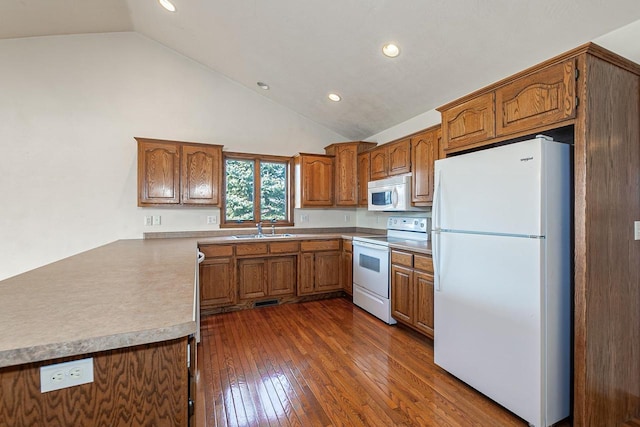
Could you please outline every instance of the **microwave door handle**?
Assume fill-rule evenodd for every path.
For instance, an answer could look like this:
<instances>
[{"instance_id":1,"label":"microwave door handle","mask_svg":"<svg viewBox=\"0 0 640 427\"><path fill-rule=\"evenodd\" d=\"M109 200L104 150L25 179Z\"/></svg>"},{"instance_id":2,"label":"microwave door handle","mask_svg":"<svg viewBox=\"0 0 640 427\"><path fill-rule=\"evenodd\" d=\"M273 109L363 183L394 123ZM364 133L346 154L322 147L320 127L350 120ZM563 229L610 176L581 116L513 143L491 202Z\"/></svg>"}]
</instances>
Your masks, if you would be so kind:
<instances>
[{"instance_id":1,"label":"microwave door handle","mask_svg":"<svg viewBox=\"0 0 640 427\"><path fill-rule=\"evenodd\" d=\"M398 193L397 188L394 187L391 195L392 203L393 208L396 208L398 204Z\"/></svg>"}]
</instances>

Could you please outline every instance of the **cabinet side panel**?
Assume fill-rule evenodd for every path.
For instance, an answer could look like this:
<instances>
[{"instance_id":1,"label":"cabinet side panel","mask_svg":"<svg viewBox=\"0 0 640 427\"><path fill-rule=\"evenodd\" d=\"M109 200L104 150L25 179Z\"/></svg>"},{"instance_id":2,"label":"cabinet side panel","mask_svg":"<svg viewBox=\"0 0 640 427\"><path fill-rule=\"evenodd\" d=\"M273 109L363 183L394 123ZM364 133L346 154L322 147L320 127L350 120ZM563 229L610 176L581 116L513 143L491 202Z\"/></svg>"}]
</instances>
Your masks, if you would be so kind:
<instances>
[{"instance_id":1,"label":"cabinet side panel","mask_svg":"<svg viewBox=\"0 0 640 427\"><path fill-rule=\"evenodd\" d=\"M2 394L0 401L0 425L15 426L73 426L162 425L187 426L188 373L187 368L187 337L177 340L91 354L82 357L94 357L94 382L41 394L39 367L79 358L69 358L0 369L0 390Z\"/></svg>"},{"instance_id":2,"label":"cabinet side panel","mask_svg":"<svg viewBox=\"0 0 640 427\"><path fill-rule=\"evenodd\" d=\"M633 222L640 217L640 84L638 76L597 58L588 56L586 68L586 94L584 106L586 117L576 129L575 175L576 179L576 265L575 370L576 374L574 392L575 408L574 425L612 426L618 425L640 414L640 291L640 242L633 239Z\"/></svg>"}]
</instances>

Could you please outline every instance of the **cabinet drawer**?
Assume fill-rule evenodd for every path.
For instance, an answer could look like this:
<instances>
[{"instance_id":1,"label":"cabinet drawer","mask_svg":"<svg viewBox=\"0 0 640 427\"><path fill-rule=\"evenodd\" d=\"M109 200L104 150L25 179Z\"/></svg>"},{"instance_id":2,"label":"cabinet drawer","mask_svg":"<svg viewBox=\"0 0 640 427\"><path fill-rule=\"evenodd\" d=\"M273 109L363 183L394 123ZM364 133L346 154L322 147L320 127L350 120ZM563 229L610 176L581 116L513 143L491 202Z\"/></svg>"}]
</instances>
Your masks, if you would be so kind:
<instances>
[{"instance_id":1,"label":"cabinet drawer","mask_svg":"<svg viewBox=\"0 0 640 427\"><path fill-rule=\"evenodd\" d=\"M253 243L251 244L238 244L236 247L236 254L239 256L249 255L266 254L268 253L268 243Z\"/></svg>"},{"instance_id":2,"label":"cabinet drawer","mask_svg":"<svg viewBox=\"0 0 640 427\"><path fill-rule=\"evenodd\" d=\"M340 240L319 240L317 241L305 241L301 242L301 249L303 252L310 251L332 251L340 249Z\"/></svg>"},{"instance_id":3,"label":"cabinet drawer","mask_svg":"<svg viewBox=\"0 0 640 427\"><path fill-rule=\"evenodd\" d=\"M416 254L414 257L414 269L428 272L433 274L433 264L432 257L421 255Z\"/></svg>"},{"instance_id":4,"label":"cabinet drawer","mask_svg":"<svg viewBox=\"0 0 640 427\"><path fill-rule=\"evenodd\" d=\"M299 248L299 241L288 241L286 242L280 242L270 243L269 248L269 252L274 254L278 253L285 253L298 252Z\"/></svg>"},{"instance_id":5,"label":"cabinet drawer","mask_svg":"<svg viewBox=\"0 0 640 427\"><path fill-rule=\"evenodd\" d=\"M343 251L350 252L352 252L352 242L351 240L343 239Z\"/></svg>"},{"instance_id":6,"label":"cabinet drawer","mask_svg":"<svg viewBox=\"0 0 640 427\"><path fill-rule=\"evenodd\" d=\"M233 256L233 246L229 245L200 245L199 250L204 253L206 258L213 257L226 257Z\"/></svg>"},{"instance_id":7,"label":"cabinet drawer","mask_svg":"<svg viewBox=\"0 0 640 427\"><path fill-rule=\"evenodd\" d=\"M393 250L391 253L391 263L395 265L400 265L408 267L413 267L413 255L409 253L401 252Z\"/></svg>"}]
</instances>

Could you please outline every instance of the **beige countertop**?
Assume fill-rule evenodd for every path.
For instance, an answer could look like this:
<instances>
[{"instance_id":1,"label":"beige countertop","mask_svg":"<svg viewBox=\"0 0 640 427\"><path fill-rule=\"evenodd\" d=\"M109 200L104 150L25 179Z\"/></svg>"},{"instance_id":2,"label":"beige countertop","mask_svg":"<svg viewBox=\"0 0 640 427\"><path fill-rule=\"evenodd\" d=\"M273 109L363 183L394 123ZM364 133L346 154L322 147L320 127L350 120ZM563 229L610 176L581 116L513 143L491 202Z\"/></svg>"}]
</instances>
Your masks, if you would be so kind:
<instances>
[{"instance_id":1,"label":"beige countertop","mask_svg":"<svg viewBox=\"0 0 640 427\"><path fill-rule=\"evenodd\" d=\"M50 264L0 282L0 367L168 340L190 335L196 331L195 303L196 239L159 239L155 240L121 240Z\"/></svg>"},{"instance_id":2,"label":"beige countertop","mask_svg":"<svg viewBox=\"0 0 640 427\"><path fill-rule=\"evenodd\" d=\"M196 333L195 294L196 255L198 244L246 243L258 240L301 240L342 238L349 239L371 233L319 233L315 234L298 234L290 238L236 239L231 237L169 238L117 241L36 269L0 282L0 368L4 367L174 339ZM431 254L430 242L409 242L405 244L392 244L391 247Z\"/></svg>"}]
</instances>

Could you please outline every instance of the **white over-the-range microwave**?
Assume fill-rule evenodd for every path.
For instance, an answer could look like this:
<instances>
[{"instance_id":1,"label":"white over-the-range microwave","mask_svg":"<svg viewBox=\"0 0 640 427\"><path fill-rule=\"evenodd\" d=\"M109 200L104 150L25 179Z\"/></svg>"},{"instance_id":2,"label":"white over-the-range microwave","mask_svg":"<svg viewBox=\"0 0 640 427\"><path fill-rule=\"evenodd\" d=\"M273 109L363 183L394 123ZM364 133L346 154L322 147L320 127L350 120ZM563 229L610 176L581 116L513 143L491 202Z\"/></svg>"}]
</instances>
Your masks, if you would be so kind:
<instances>
[{"instance_id":1,"label":"white over-the-range microwave","mask_svg":"<svg viewBox=\"0 0 640 427\"><path fill-rule=\"evenodd\" d=\"M389 211L393 212L408 211L419 211L425 209L412 206L411 201L412 197L411 193L412 173L395 176L379 180L371 181L368 184L368 211Z\"/></svg>"}]
</instances>

